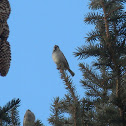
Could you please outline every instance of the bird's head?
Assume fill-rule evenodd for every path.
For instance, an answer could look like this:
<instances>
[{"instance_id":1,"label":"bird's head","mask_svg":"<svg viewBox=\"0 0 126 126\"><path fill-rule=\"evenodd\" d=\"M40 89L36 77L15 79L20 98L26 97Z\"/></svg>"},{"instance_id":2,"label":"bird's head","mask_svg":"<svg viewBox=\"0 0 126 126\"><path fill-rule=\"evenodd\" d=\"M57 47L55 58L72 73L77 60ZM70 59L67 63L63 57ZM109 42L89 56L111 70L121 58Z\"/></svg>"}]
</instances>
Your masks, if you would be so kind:
<instances>
[{"instance_id":1,"label":"bird's head","mask_svg":"<svg viewBox=\"0 0 126 126\"><path fill-rule=\"evenodd\" d=\"M57 45L55 45L53 49L53 51L59 50L59 46Z\"/></svg>"}]
</instances>

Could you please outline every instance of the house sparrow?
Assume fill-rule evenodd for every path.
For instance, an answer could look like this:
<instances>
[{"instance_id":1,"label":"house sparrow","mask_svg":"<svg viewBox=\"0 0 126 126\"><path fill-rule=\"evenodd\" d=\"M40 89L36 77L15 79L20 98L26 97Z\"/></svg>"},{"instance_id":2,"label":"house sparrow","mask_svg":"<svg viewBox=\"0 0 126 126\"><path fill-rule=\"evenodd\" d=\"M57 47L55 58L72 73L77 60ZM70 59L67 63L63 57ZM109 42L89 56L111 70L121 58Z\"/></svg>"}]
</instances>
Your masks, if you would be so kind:
<instances>
[{"instance_id":1,"label":"house sparrow","mask_svg":"<svg viewBox=\"0 0 126 126\"><path fill-rule=\"evenodd\" d=\"M35 116L33 112L32 112L28 109L25 114L24 116L23 125L24 126L34 126Z\"/></svg>"},{"instance_id":2,"label":"house sparrow","mask_svg":"<svg viewBox=\"0 0 126 126\"><path fill-rule=\"evenodd\" d=\"M56 63L57 67L57 69L68 70L73 77L75 75L73 71L71 70L67 61L64 55L60 49L58 45L55 45L53 50L52 57L53 61Z\"/></svg>"}]
</instances>

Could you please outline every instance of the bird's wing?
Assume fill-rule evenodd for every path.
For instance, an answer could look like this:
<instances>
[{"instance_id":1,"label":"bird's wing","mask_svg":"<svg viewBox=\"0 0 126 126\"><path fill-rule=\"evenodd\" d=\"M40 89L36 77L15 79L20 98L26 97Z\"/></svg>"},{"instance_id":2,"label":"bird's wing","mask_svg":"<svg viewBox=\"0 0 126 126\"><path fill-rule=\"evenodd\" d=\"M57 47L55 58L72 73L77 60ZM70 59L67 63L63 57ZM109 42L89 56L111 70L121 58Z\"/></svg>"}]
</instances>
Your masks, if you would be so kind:
<instances>
[{"instance_id":1,"label":"bird's wing","mask_svg":"<svg viewBox=\"0 0 126 126\"><path fill-rule=\"evenodd\" d=\"M61 62L63 62L65 67L68 68L69 68L69 65L66 58L62 52L60 53L62 53L62 57L63 61Z\"/></svg>"}]
</instances>

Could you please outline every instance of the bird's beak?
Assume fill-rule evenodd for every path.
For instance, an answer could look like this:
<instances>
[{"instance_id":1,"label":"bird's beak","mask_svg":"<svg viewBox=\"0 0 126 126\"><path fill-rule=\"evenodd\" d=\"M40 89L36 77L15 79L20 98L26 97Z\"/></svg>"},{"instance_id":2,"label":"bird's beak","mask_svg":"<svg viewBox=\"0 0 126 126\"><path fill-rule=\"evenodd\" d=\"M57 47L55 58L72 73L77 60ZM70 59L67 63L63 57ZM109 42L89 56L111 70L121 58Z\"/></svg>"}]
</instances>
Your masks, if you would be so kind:
<instances>
[{"instance_id":1,"label":"bird's beak","mask_svg":"<svg viewBox=\"0 0 126 126\"><path fill-rule=\"evenodd\" d=\"M55 45L53 50L55 51L58 46L56 45Z\"/></svg>"}]
</instances>

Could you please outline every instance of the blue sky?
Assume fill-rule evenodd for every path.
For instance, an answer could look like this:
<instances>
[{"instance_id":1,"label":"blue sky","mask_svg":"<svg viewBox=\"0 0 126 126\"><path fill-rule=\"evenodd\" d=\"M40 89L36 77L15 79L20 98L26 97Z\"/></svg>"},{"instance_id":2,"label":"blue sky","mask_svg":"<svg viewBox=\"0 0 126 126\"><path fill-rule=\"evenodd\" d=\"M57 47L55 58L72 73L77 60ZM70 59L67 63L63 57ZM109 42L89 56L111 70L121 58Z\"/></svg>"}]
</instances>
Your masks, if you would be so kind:
<instances>
[{"instance_id":1,"label":"blue sky","mask_svg":"<svg viewBox=\"0 0 126 126\"><path fill-rule=\"evenodd\" d=\"M19 109L21 124L22 125L24 115L27 109L29 109L35 114L36 118L41 120L47 126L49 126L47 119L50 114L50 106L54 97L58 96L62 98L66 92L65 87L60 77L60 75L52 59L52 53L53 47L56 43L63 52L67 59L71 68L75 73L73 80L74 84L77 88L79 95L84 96L84 90L79 82L81 78L81 73L79 70L78 64L80 61L75 58L73 54L76 48L84 44L86 35L91 29L91 26L87 25L83 22L85 15L89 12L88 7L88 0L10 0L11 9L12 9L8 22L10 29L10 35L8 39L10 43L11 47L12 59L10 69L8 75L5 77L1 77L1 91L0 100L1 106L5 105L6 103L14 98L21 98L21 103ZM89 60L85 61L90 63Z\"/></svg>"}]
</instances>

